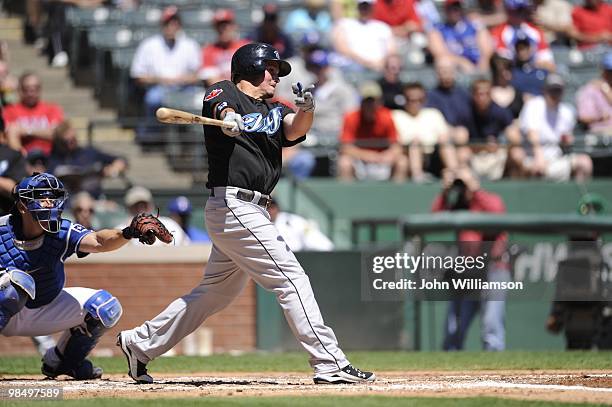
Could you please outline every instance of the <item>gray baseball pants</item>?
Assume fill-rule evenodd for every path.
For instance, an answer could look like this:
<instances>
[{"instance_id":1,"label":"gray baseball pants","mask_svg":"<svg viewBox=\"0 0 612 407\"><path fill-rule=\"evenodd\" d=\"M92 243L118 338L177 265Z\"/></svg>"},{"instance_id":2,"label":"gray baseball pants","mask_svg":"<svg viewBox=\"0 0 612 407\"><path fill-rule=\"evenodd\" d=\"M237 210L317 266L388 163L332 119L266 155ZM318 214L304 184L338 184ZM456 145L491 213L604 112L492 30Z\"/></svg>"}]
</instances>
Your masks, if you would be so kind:
<instances>
[{"instance_id":1,"label":"gray baseball pants","mask_svg":"<svg viewBox=\"0 0 612 407\"><path fill-rule=\"evenodd\" d=\"M257 191L251 203L236 199L237 187L217 187L214 191L214 196L208 199L205 210L206 226L214 245L202 281L188 294L175 300L163 311L151 320L123 334L127 344L139 360L146 363L172 349L178 342L197 328L210 316L228 306L241 292L250 278L265 289L275 294L290 327L297 339L310 356L310 364L317 373L326 373L337 370L349 364L337 341L332 329L325 325L316 301L307 275L274 226L266 209L256 204L262 195Z\"/></svg>"}]
</instances>

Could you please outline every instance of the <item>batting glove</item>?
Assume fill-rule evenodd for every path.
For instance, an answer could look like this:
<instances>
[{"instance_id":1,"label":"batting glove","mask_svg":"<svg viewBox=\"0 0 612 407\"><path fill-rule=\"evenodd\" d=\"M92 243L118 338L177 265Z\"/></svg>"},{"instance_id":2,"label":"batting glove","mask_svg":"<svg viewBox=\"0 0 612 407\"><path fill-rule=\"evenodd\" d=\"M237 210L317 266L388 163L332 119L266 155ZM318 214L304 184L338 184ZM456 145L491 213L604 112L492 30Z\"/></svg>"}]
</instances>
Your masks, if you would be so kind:
<instances>
[{"instance_id":1,"label":"batting glove","mask_svg":"<svg viewBox=\"0 0 612 407\"><path fill-rule=\"evenodd\" d=\"M227 123L231 123L233 125L231 128L221 127L222 132L226 135L230 137L235 137L239 135L244 128L244 122L241 115L235 112L231 111L227 112L223 120L223 122Z\"/></svg>"},{"instance_id":2,"label":"batting glove","mask_svg":"<svg viewBox=\"0 0 612 407\"><path fill-rule=\"evenodd\" d=\"M295 105L301 110L305 112L314 112L315 108L315 103L314 98L312 92L316 86L312 85L306 88L303 88L303 85L299 82L296 83L292 83L292 88L293 92L296 96L294 100Z\"/></svg>"}]
</instances>

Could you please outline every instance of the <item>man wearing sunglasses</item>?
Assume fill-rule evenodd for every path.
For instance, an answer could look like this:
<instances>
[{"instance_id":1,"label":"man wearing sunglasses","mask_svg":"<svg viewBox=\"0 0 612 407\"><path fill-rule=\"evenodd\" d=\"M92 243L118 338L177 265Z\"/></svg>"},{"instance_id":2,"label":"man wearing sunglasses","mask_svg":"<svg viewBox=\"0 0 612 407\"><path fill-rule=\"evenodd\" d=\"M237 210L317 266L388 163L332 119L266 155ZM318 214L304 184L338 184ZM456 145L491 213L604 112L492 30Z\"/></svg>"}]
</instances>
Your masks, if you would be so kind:
<instances>
[{"instance_id":1,"label":"man wearing sunglasses","mask_svg":"<svg viewBox=\"0 0 612 407\"><path fill-rule=\"evenodd\" d=\"M25 72L19 79L18 89L20 102L6 107L3 114L6 125L6 134L8 146L18 151L23 148L27 153L38 150L46 156L50 155L52 144L52 135L56 126L63 120L64 116L62 108L56 104L44 101L41 97L42 89L40 78L34 72Z\"/></svg>"}]
</instances>

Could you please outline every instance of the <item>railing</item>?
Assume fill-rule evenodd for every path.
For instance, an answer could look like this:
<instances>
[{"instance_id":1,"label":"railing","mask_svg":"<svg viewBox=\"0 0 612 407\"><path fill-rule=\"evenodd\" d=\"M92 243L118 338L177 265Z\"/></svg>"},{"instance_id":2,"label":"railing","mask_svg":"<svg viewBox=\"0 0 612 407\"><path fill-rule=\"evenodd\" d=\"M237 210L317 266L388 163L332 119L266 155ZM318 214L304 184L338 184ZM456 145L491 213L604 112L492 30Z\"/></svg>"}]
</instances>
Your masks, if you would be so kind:
<instances>
[{"instance_id":1,"label":"railing","mask_svg":"<svg viewBox=\"0 0 612 407\"><path fill-rule=\"evenodd\" d=\"M373 218L363 218L353 219L351 222L351 242L354 248L360 245L359 232L365 227L368 232L368 243L374 243L378 242L379 235L378 232L379 227L390 226L395 226L399 228L399 220L397 217L389 218L371 217Z\"/></svg>"},{"instance_id":2,"label":"railing","mask_svg":"<svg viewBox=\"0 0 612 407\"><path fill-rule=\"evenodd\" d=\"M320 211L322 211L326 219L326 235L333 238L335 230L335 214L333 210L326 201L304 183L300 183L295 178L291 177L291 185L289 209L295 213L297 206L297 197L299 192L310 200L313 204L317 206Z\"/></svg>"}]
</instances>

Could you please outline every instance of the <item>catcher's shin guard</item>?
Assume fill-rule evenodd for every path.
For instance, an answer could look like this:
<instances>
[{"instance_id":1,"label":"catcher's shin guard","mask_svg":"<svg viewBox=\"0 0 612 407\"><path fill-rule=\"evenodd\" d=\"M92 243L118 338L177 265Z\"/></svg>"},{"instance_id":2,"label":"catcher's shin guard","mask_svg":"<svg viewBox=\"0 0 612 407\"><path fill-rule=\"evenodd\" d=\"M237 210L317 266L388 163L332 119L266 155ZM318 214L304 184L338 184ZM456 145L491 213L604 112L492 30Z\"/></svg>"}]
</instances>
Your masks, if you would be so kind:
<instances>
[{"instance_id":1,"label":"catcher's shin guard","mask_svg":"<svg viewBox=\"0 0 612 407\"><path fill-rule=\"evenodd\" d=\"M43 361L41 372L46 376L50 378L55 378L61 375L67 375L77 380L85 380L98 379L102 377L103 371L101 368L94 366L92 362L86 358L78 363L64 363L65 360L56 347L55 347L48 350ZM45 361L48 359L60 360L53 366Z\"/></svg>"},{"instance_id":2,"label":"catcher's shin guard","mask_svg":"<svg viewBox=\"0 0 612 407\"><path fill-rule=\"evenodd\" d=\"M86 328L82 326L83 325L70 329L71 335L67 342L62 354L65 364L74 364L83 360L91 352L102 336L108 329L98 320L87 314L85 321Z\"/></svg>"},{"instance_id":3,"label":"catcher's shin guard","mask_svg":"<svg viewBox=\"0 0 612 407\"><path fill-rule=\"evenodd\" d=\"M96 345L101 337L108 329L98 320L88 314L85 319L85 324L70 329L71 335L65 345L63 351L56 347L49 350L43 359L42 373L47 376L53 378L65 374L79 380L93 379L100 378L102 374L102 370L93 366L93 365L86 357Z\"/></svg>"},{"instance_id":4,"label":"catcher's shin guard","mask_svg":"<svg viewBox=\"0 0 612 407\"><path fill-rule=\"evenodd\" d=\"M66 374L77 379L88 379L101 377L101 369L95 367L85 358L91 352L105 332L116 324L122 315L122 308L118 300L105 290L98 290L84 305L84 309L87 313L83 324L70 329L71 334L64 346L60 346L53 349L54 353L48 352L43 359L43 374L51 377L55 377L61 374Z\"/></svg>"}]
</instances>

